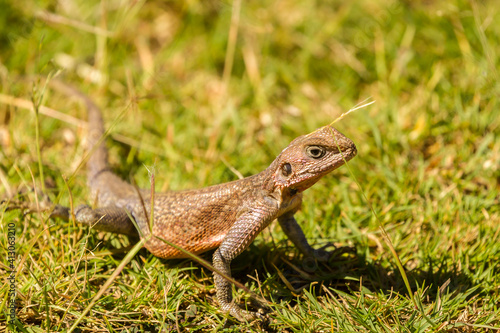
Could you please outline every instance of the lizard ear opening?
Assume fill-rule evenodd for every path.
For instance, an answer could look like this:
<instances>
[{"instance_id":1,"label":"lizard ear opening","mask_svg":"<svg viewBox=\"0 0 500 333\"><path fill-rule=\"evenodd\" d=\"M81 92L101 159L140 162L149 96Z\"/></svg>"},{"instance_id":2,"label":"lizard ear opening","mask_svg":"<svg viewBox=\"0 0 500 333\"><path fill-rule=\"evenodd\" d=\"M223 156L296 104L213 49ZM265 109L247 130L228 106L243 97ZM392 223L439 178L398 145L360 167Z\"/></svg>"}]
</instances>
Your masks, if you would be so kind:
<instances>
[{"instance_id":1,"label":"lizard ear opening","mask_svg":"<svg viewBox=\"0 0 500 333\"><path fill-rule=\"evenodd\" d=\"M283 176L287 177L291 175L292 171L292 167L290 163L286 163L282 165L281 169Z\"/></svg>"}]
</instances>

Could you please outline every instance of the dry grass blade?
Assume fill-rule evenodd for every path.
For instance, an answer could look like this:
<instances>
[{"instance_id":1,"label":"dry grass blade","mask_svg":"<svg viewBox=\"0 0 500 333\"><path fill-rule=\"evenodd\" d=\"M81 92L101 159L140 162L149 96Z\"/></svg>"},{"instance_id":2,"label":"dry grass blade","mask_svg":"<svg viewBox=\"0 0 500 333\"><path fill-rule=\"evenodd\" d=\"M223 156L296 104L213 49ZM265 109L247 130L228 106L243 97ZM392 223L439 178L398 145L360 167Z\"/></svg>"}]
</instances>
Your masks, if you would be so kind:
<instances>
[{"instance_id":1,"label":"dry grass blade","mask_svg":"<svg viewBox=\"0 0 500 333\"><path fill-rule=\"evenodd\" d=\"M89 313L92 308L98 301L104 293L111 285L125 267L139 251L143 246L146 240L141 239L124 258L106 281L99 291L94 297L89 304L75 321L68 331L69 333L76 329L78 325L85 316Z\"/></svg>"},{"instance_id":2,"label":"dry grass blade","mask_svg":"<svg viewBox=\"0 0 500 333\"><path fill-rule=\"evenodd\" d=\"M39 113L52 118L57 119L72 125L80 127L86 127L86 122L77 118L71 116L56 110L45 106L39 106ZM34 109L32 101L3 94L0 94L0 103L9 105L27 110L34 111Z\"/></svg>"},{"instance_id":3,"label":"dry grass blade","mask_svg":"<svg viewBox=\"0 0 500 333\"><path fill-rule=\"evenodd\" d=\"M83 31L98 35L109 37L113 37L114 33L113 32L78 21L59 15L52 13L44 11L38 11L35 15L40 19L50 23L68 25Z\"/></svg>"},{"instance_id":4,"label":"dry grass blade","mask_svg":"<svg viewBox=\"0 0 500 333\"><path fill-rule=\"evenodd\" d=\"M87 122L49 107L41 105L39 108L39 113L45 116L53 118L78 127L85 128L89 125ZM166 155L164 151L155 147L118 133L112 133L111 136L114 140L139 149L153 153L157 155L165 157ZM0 103L32 111L34 110L33 103L28 100L0 93Z\"/></svg>"},{"instance_id":5,"label":"dry grass blade","mask_svg":"<svg viewBox=\"0 0 500 333\"><path fill-rule=\"evenodd\" d=\"M343 119L344 117L353 112L362 108L364 108L375 103L375 101L373 101L365 103L366 101L370 99L371 98L369 98L359 103L355 106L346 112L342 114L329 124L332 125L338 121Z\"/></svg>"}]
</instances>

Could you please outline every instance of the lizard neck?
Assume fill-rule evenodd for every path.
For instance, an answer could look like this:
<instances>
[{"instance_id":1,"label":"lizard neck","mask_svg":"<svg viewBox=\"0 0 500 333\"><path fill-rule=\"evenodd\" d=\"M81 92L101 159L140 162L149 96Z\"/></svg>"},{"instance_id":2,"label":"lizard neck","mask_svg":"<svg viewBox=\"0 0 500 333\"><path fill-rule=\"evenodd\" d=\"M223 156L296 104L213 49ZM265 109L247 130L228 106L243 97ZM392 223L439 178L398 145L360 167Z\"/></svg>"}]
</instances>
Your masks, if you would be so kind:
<instances>
[{"instance_id":1,"label":"lizard neck","mask_svg":"<svg viewBox=\"0 0 500 333\"><path fill-rule=\"evenodd\" d=\"M262 189L266 192L270 194L275 192L280 187L276 186L276 183L274 179L274 173L275 173L278 166L278 159L275 159L268 168L261 172L260 174L262 181Z\"/></svg>"},{"instance_id":2,"label":"lizard neck","mask_svg":"<svg viewBox=\"0 0 500 333\"><path fill-rule=\"evenodd\" d=\"M290 211L299 209L302 201L302 194L299 190L285 186L283 186L275 181L275 175L280 162L275 160L266 170L262 171L259 175L261 183L260 182L261 192L267 200L277 205L278 209L277 215L278 217Z\"/></svg>"},{"instance_id":3,"label":"lizard neck","mask_svg":"<svg viewBox=\"0 0 500 333\"><path fill-rule=\"evenodd\" d=\"M283 186L276 182L274 175L279 167L279 163L278 159L275 159L268 168L260 173L261 181L261 185L262 189L266 195L276 200L280 205L291 200L296 195L300 192L295 189Z\"/></svg>"}]
</instances>

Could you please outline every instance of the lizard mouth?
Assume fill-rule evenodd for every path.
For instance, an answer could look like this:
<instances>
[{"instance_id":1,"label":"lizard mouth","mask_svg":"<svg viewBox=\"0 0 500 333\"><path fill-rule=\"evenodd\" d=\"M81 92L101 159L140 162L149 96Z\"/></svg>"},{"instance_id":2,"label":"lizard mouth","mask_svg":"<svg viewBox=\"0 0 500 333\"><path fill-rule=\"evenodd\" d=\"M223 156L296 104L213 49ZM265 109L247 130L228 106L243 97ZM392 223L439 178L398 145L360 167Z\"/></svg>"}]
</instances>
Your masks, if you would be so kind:
<instances>
[{"instance_id":1,"label":"lizard mouth","mask_svg":"<svg viewBox=\"0 0 500 333\"><path fill-rule=\"evenodd\" d=\"M339 151L338 154L342 156L340 157L347 162L357 155L357 148L355 144L350 140L346 138L346 142L343 142L343 144L338 146Z\"/></svg>"},{"instance_id":2,"label":"lizard mouth","mask_svg":"<svg viewBox=\"0 0 500 333\"><path fill-rule=\"evenodd\" d=\"M357 155L357 149L355 145L353 143L352 146L340 151L339 155L340 153L344 159L347 161L351 160L351 159Z\"/></svg>"}]
</instances>

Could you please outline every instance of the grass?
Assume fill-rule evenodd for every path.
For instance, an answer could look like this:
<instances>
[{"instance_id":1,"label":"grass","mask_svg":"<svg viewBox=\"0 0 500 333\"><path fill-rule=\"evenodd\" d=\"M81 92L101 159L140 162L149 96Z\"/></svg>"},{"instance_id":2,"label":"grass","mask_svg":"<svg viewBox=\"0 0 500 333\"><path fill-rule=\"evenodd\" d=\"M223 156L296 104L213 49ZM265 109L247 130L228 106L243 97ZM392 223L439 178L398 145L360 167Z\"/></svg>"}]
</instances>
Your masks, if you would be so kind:
<instances>
[{"instance_id":1,"label":"grass","mask_svg":"<svg viewBox=\"0 0 500 333\"><path fill-rule=\"evenodd\" d=\"M234 169L246 176L262 171L293 138L329 123L359 102L371 97L377 103L348 115L334 125L357 144L359 155L346 166L326 177L305 193L304 207L297 217L310 241L318 247L333 241L339 254L328 264L311 263L299 255L274 222L232 265L233 277L272 303L268 327L233 323L217 310L211 272L190 260L161 260L140 249L77 327L82 331L225 331L328 332L494 332L500 330L500 89L499 71L500 15L496 1L306 1L242 2L239 15L232 15L232 3L216 1L160 2L33 1L19 2L2 0L0 18L0 198L13 198L0 206L0 247L7 249L7 223L16 223L17 332L67 331L118 268L133 244L125 237L101 233L74 224L48 218L48 213L34 214L5 210L15 200L35 205L42 189L50 199L64 205L90 203L83 170L78 169L85 154L83 146L85 110L79 104L44 87L33 75L44 77L56 74L86 92L102 107L107 124L115 124L108 139L112 164L118 174L148 188L148 168L154 165L157 191L195 188L237 179ZM415 302L414 304L379 226L383 224L407 275ZM6 329L9 284L1 284L0 327ZM2 276L9 274L6 258L0 265ZM65 120L45 106L71 117ZM38 117L31 102L40 103ZM246 301L247 295L238 290L237 296ZM380 224L370 210L370 204L380 219Z\"/></svg>"}]
</instances>

